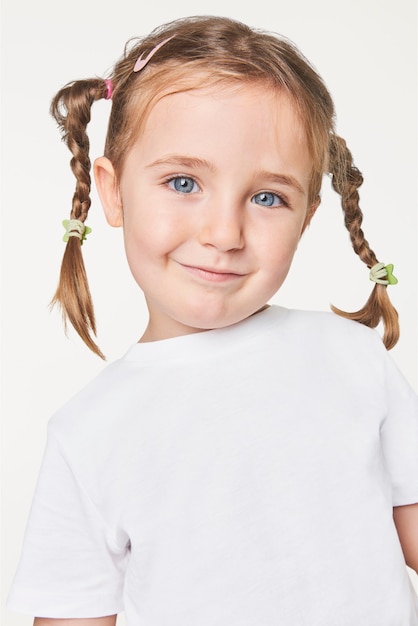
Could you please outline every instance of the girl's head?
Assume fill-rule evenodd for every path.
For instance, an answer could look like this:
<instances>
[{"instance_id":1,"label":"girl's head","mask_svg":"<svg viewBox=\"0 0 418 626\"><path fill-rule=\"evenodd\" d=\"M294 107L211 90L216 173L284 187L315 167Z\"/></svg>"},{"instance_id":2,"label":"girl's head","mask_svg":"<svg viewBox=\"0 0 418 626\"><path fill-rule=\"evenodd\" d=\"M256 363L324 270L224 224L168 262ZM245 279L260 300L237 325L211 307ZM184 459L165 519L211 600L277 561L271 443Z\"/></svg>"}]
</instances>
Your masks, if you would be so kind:
<instances>
[{"instance_id":1,"label":"girl's head","mask_svg":"<svg viewBox=\"0 0 418 626\"><path fill-rule=\"evenodd\" d=\"M77 182L71 218L85 221L90 204L90 164L86 130L93 101L112 95L112 105L105 147L105 156L111 170L116 199L119 193L125 166L135 147L140 146L152 112L161 109L163 101L180 102L180 95L213 97L229 94L232 104L239 101L232 94L252 93L252 102L260 98L260 112L267 111L261 105L268 98L269 122L273 136L279 128L280 104L286 103L296 132L303 136L303 143L308 166L304 182L306 195L305 218L301 223L301 233L318 205L322 179L324 173L331 173L333 187L340 195L345 218L354 250L369 268L378 263L361 230L362 215L358 205L358 188L362 182L362 175L353 165L351 156L344 141L334 133L334 109L331 97L322 80L293 44L282 38L252 29L231 19L212 17L195 17L176 21L155 30L136 44L131 42L109 78L78 81L63 88L53 100L51 112L57 120L73 156L71 163ZM95 330L93 310L81 255L79 239L70 236L64 257L59 286L55 298L86 343L95 351L100 352L89 334ZM358 312L345 315L373 327L383 318L386 327L384 340L388 348L395 344L398 336L397 316L388 299L385 285L376 285L366 306ZM134 72L137 59L149 55L153 50L153 55L142 70ZM99 162L97 168L100 188L105 162ZM170 116L170 108L166 106L165 114L171 124L176 125L176 115ZM272 102L277 102L277 113Z\"/></svg>"},{"instance_id":2,"label":"girl's head","mask_svg":"<svg viewBox=\"0 0 418 626\"><path fill-rule=\"evenodd\" d=\"M149 322L142 341L156 340L207 329L228 326L244 319L263 307L281 286L286 276L301 235L317 205L309 200L312 163L304 131L291 100L284 94L262 88L257 84L227 85L221 90L212 86L176 93L160 98L152 107L139 136L125 157L120 177L116 176L112 162L104 156L95 161L95 171L98 188L108 220L114 226L124 225L125 248L132 274L145 293L149 314Z\"/></svg>"},{"instance_id":3,"label":"girl's head","mask_svg":"<svg viewBox=\"0 0 418 626\"><path fill-rule=\"evenodd\" d=\"M332 100L322 80L290 42L259 31L255 31L243 24L226 18L208 17L196 17L176 21L157 29L137 45L131 46L121 61L115 66L112 77L113 93L113 104L104 154L111 160L116 172L120 176L125 156L140 134L149 112L153 105L165 95L214 86L220 91L227 85L242 85L258 84L260 89L285 91L290 96L299 114L305 130L313 164L311 194L314 199L319 193L323 173L327 167L329 136L333 128L334 112ZM170 38L157 51L143 71L136 73L132 70L139 55L145 55L161 42Z\"/></svg>"}]
</instances>

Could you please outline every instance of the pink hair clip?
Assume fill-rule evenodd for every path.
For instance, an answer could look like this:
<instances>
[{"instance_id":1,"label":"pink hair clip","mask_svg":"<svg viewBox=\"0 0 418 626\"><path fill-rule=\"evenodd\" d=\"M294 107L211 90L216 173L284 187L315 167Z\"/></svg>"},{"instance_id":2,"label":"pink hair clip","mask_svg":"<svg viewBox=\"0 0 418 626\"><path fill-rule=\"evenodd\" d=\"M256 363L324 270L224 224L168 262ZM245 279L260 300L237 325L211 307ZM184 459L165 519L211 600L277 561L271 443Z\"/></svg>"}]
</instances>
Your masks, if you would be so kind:
<instances>
[{"instance_id":1,"label":"pink hair clip","mask_svg":"<svg viewBox=\"0 0 418 626\"><path fill-rule=\"evenodd\" d=\"M113 91L113 85L111 80L110 79L106 79L105 82L106 88L107 90L105 98L107 100L111 99Z\"/></svg>"},{"instance_id":2,"label":"pink hair clip","mask_svg":"<svg viewBox=\"0 0 418 626\"><path fill-rule=\"evenodd\" d=\"M158 50L160 48L174 37L176 36L174 35L164 40L155 46L143 60L143 54L141 54L139 58L137 60L133 69L134 72L138 72L142 70L147 64L152 57Z\"/></svg>"}]
</instances>

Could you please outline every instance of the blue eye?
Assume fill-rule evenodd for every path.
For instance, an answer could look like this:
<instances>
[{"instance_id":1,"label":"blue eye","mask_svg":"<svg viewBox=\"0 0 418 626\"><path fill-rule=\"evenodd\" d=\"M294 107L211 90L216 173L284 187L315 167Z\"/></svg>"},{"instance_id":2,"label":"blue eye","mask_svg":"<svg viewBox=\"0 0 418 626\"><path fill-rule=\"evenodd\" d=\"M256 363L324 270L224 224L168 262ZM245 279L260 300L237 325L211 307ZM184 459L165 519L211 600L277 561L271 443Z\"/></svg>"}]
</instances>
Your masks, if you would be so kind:
<instances>
[{"instance_id":1,"label":"blue eye","mask_svg":"<svg viewBox=\"0 0 418 626\"><path fill-rule=\"evenodd\" d=\"M261 206L268 207L275 207L281 205L286 205L286 203L281 197L276 194L269 192L261 192L252 197L251 201Z\"/></svg>"},{"instance_id":2,"label":"blue eye","mask_svg":"<svg viewBox=\"0 0 418 626\"><path fill-rule=\"evenodd\" d=\"M179 176L171 178L168 182L169 186L176 191L180 193L187 194L193 193L199 190L197 183L192 178L188 177L182 177Z\"/></svg>"}]
</instances>

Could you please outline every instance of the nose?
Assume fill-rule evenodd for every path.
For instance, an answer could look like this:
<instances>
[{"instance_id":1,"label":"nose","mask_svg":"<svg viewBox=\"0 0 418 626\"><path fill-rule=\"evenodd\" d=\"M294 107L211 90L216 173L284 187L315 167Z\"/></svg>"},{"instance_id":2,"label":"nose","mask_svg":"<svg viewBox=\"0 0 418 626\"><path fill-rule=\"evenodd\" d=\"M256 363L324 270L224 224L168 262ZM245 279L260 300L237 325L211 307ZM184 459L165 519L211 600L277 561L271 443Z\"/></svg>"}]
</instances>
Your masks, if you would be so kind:
<instances>
[{"instance_id":1,"label":"nose","mask_svg":"<svg viewBox=\"0 0 418 626\"><path fill-rule=\"evenodd\" d=\"M200 243L205 246L212 246L218 250L224 252L242 249L244 246L244 208L239 206L239 203L224 202L212 202L205 206L204 213L200 222L199 239Z\"/></svg>"}]
</instances>

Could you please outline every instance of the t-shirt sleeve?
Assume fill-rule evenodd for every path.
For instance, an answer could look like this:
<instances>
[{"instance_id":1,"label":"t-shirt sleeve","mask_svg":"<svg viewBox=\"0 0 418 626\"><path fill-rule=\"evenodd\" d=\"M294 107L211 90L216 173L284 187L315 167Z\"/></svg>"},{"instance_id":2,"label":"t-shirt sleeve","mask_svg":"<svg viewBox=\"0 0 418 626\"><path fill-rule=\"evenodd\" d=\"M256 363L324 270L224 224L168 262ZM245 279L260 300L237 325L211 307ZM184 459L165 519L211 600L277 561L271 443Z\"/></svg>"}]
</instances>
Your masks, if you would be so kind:
<instances>
[{"instance_id":1,"label":"t-shirt sleeve","mask_svg":"<svg viewBox=\"0 0 418 626\"><path fill-rule=\"evenodd\" d=\"M413 504L418 502L418 397L405 379L389 356L386 356L386 364L385 389L387 396L387 413L381 428L381 442L386 465L391 481L393 506Z\"/></svg>"},{"instance_id":2,"label":"t-shirt sleeve","mask_svg":"<svg viewBox=\"0 0 418 626\"><path fill-rule=\"evenodd\" d=\"M50 429L46 448L27 526L21 560L8 599L8 609L40 617L68 618L97 617L116 614L123 609L122 600L124 575L128 553L128 545L119 545L114 532L107 525L100 512L80 483L59 443Z\"/></svg>"}]
</instances>

